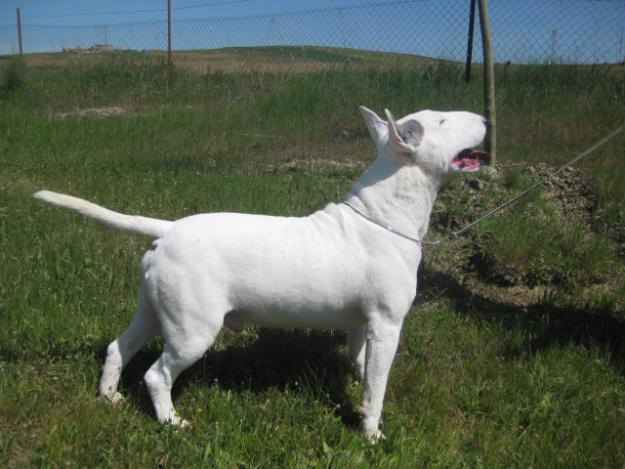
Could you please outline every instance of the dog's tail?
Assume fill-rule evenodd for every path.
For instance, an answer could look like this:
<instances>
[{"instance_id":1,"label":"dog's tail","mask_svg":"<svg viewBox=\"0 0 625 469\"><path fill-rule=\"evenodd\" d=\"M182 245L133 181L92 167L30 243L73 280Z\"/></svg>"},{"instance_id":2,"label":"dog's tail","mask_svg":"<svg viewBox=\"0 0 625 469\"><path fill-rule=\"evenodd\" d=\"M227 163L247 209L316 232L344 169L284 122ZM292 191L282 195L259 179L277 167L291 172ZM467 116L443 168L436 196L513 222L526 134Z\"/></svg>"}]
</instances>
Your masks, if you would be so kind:
<instances>
[{"instance_id":1,"label":"dog's tail","mask_svg":"<svg viewBox=\"0 0 625 469\"><path fill-rule=\"evenodd\" d=\"M67 195L44 190L34 193L33 197L61 207L69 208L77 211L83 215L96 220L108 226L141 234L157 238L162 237L170 228L174 222L138 216L134 216L122 214L112 211L82 199Z\"/></svg>"}]
</instances>

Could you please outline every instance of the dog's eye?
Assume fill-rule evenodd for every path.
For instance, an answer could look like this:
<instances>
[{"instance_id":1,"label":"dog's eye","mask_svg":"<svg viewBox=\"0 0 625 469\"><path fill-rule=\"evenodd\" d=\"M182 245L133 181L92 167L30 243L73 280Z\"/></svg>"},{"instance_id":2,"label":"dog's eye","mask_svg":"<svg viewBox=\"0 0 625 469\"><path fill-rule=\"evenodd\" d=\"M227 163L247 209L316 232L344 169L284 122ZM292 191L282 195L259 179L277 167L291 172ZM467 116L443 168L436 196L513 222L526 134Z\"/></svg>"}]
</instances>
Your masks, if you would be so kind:
<instances>
[{"instance_id":1,"label":"dog's eye","mask_svg":"<svg viewBox=\"0 0 625 469\"><path fill-rule=\"evenodd\" d=\"M439 125L443 125L446 121L446 119L442 119L439 121Z\"/></svg>"}]
</instances>

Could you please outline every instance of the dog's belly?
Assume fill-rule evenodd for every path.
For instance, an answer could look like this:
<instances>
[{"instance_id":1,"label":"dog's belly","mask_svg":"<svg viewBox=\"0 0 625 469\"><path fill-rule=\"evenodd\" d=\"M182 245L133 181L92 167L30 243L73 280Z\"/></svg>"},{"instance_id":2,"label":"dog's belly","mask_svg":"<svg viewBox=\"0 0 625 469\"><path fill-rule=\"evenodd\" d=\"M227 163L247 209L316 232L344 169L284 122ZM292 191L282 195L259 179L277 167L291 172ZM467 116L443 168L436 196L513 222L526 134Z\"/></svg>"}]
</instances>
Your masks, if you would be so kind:
<instances>
[{"instance_id":1,"label":"dog's belly","mask_svg":"<svg viewBox=\"0 0 625 469\"><path fill-rule=\"evenodd\" d=\"M247 323L266 327L283 328L302 328L325 329L350 329L366 323L364 317L359 309L351 308L343 310L321 309L312 309L302 310L295 308L286 308L284 304L274 308L250 310L246 311L234 310L227 315L226 325L236 324L233 329L240 329Z\"/></svg>"}]
</instances>

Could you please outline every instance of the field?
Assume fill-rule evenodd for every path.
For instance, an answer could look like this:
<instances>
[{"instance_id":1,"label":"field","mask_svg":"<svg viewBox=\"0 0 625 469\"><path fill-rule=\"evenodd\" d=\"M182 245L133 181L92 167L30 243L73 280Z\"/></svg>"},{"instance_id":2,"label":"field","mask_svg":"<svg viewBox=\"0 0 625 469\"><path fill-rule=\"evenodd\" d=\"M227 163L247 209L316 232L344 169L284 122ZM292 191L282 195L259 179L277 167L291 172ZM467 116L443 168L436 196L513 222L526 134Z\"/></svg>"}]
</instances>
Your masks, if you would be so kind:
<instances>
[{"instance_id":1,"label":"field","mask_svg":"<svg viewBox=\"0 0 625 469\"><path fill-rule=\"evenodd\" d=\"M123 404L113 407L98 400L95 393L106 347L127 325L134 312L140 259L151 240L108 229L72 213L36 202L30 193L43 188L73 194L122 212L172 219L199 212L226 211L300 216L341 198L375 154L356 107L361 103L381 112L386 106L399 116L424 108L482 110L480 72L466 85L460 65L411 57L339 49L261 48L179 53L173 87L167 88L164 63L158 53L116 53L89 58L54 54L0 59L0 463L4 467L42 466L147 467L622 467L625 463L625 197L624 174L625 138L623 134L528 198L459 239L427 250L419 274L419 295L406 320L385 401L383 430L388 439L372 446L359 433L356 412L361 386L349 373L342 332L247 329L240 335L225 331L204 358L179 378L174 389L174 405L193 426L184 431L156 424L142 376L161 351L159 338L139 352L122 375ZM483 174L454 178L445 185L435 208L429 238L434 239L465 224L546 175L549 171L590 146L625 121L625 74L621 66L507 65L497 67L498 178Z\"/></svg>"}]
</instances>

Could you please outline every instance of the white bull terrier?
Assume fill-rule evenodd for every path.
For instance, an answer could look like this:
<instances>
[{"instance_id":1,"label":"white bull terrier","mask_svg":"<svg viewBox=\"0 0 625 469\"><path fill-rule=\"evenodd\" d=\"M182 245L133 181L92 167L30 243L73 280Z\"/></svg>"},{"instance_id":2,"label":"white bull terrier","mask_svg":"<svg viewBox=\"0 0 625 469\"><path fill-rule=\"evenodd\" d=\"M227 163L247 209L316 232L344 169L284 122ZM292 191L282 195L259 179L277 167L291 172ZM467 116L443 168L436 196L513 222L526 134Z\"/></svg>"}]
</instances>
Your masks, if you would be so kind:
<instances>
[{"instance_id":1,"label":"white bull terrier","mask_svg":"<svg viewBox=\"0 0 625 469\"><path fill-rule=\"evenodd\" d=\"M468 112L438 112L427 110L408 115L396 122L387 109L387 122L365 107L359 107L379 155L340 204L331 204L307 217L279 217L230 213L197 214L174 222L117 213L77 198L44 190L33 194L36 198L77 211L110 226L157 238L142 259L141 287L137 311L128 329L108 346L98 394L115 403L123 397L117 392L121 371L138 349L160 332L165 338L164 352L144 375L158 421L183 426L188 423L175 412L170 391L178 375L204 355L224 325L239 331L245 323L284 328L346 328L351 361L363 379L362 430L372 440L382 436L378 428L389 371L398 345L402 323L416 295L416 274L421 258L421 242L427 231L431 209L444 176L454 171L477 171L484 153L469 150L482 142L486 131L485 118Z\"/></svg>"}]
</instances>

